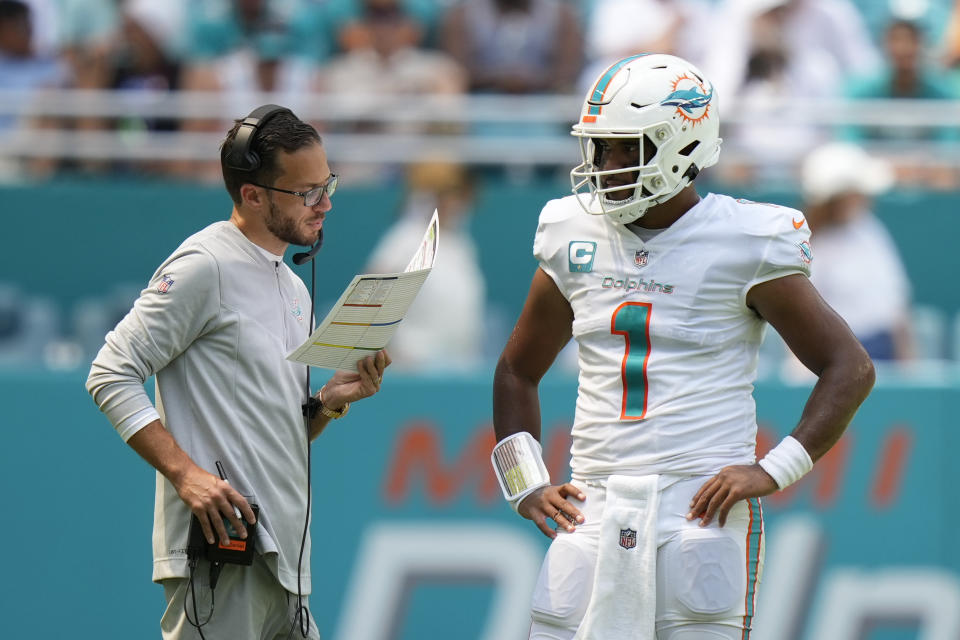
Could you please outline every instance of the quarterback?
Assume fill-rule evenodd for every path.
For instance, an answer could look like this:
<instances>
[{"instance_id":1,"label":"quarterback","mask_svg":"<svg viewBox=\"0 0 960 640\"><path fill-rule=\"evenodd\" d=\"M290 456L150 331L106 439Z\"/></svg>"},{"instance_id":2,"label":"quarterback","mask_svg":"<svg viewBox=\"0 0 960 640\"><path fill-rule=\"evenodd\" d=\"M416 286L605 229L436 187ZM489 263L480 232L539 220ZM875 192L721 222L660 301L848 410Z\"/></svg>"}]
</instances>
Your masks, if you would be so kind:
<instances>
[{"instance_id":1,"label":"quarterback","mask_svg":"<svg viewBox=\"0 0 960 640\"><path fill-rule=\"evenodd\" d=\"M652 54L627 57L605 70L588 93L573 133L580 141L581 163L571 171L573 194L545 204L532 248L539 263L523 310L499 361L494 378L495 473L511 506L553 540L533 593L531 640L742 640L749 637L763 564L764 534L760 498L796 482L839 438L875 382L872 362L841 318L822 300L807 278L813 255L804 214L793 209L697 192L694 183L699 171L716 163L720 152L718 100L711 83L696 67L675 56ZM769 322L796 355L819 378L794 429L760 461L755 458L757 423L752 392L760 343ZM578 344L579 381L572 435L571 480L550 480L540 454L539 382L571 336Z\"/></svg>"}]
</instances>

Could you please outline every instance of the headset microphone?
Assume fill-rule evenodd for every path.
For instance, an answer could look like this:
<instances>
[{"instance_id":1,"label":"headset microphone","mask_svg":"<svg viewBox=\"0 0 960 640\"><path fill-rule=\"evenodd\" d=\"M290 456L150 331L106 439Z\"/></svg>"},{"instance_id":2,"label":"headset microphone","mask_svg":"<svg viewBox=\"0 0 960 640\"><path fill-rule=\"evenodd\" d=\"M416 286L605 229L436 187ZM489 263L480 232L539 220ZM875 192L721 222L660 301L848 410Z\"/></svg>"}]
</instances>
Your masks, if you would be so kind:
<instances>
[{"instance_id":1,"label":"headset microphone","mask_svg":"<svg viewBox=\"0 0 960 640\"><path fill-rule=\"evenodd\" d=\"M295 265L300 266L313 259L323 245L323 230L321 226L318 232L318 238L315 244L306 252L300 252L293 255L292 260Z\"/></svg>"}]
</instances>

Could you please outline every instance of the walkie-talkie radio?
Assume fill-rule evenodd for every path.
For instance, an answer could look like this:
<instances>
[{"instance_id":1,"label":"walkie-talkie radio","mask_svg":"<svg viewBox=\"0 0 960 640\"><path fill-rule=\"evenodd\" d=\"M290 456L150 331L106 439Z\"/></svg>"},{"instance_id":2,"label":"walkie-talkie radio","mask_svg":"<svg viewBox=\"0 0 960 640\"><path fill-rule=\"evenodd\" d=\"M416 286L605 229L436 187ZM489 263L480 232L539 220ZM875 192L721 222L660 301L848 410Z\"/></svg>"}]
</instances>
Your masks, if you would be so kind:
<instances>
[{"instance_id":1,"label":"walkie-talkie radio","mask_svg":"<svg viewBox=\"0 0 960 640\"><path fill-rule=\"evenodd\" d=\"M255 522L251 524L245 522L247 537L243 539L227 518L222 516L223 522L229 538L229 544L224 545L218 538L214 543L207 542L198 518L192 514L188 538L188 559L192 560L202 558L212 563L225 563L245 565L252 565L255 553L254 541L259 520L259 506L253 503L248 504L255 515ZM222 480L227 479L221 463L217 460L216 465ZM242 515L237 515L243 520Z\"/></svg>"}]
</instances>

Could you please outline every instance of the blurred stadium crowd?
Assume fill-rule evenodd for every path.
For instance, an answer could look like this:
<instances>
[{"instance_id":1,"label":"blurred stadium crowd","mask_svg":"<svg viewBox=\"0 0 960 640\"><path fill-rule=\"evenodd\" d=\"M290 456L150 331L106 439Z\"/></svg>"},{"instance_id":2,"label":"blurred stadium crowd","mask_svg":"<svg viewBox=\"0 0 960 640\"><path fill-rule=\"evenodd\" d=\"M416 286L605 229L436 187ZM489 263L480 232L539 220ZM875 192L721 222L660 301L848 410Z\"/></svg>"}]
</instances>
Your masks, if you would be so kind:
<instances>
[{"instance_id":1,"label":"blurred stadium crowd","mask_svg":"<svg viewBox=\"0 0 960 640\"><path fill-rule=\"evenodd\" d=\"M897 159L898 179L940 189L957 186L958 164L953 145L960 130L956 109L929 102L954 99L960 91L960 3L945 0L389 0L1 0L0 5L0 90L8 107L0 109L6 175L36 176L64 170L116 171L118 159L74 151L69 158L57 154L56 138L43 132L120 132L134 138L137 132L223 132L225 114L240 113L238 95L270 91L303 107L323 132L372 133L512 133L531 135L529 117L517 113L517 105L549 105L553 102L492 102L517 118L482 123L469 113L458 119L427 112L400 118L390 109L377 109L378 99L402 96L422 101L428 97L581 96L600 68L638 50L670 52L693 61L716 85L727 127L724 181L764 180L825 140L837 136L864 141ZM136 157L136 170L216 180L216 166L201 171L189 158ZM39 89L113 90L124 97L83 93L92 103L57 98L55 106L28 91ZM573 114L562 101L536 122L544 135L564 134ZM155 104L166 93L193 97L165 109ZM346 100L351 117L338 118L336 106ZM10 134L16 128L31 130L30 138ZM211 94L223 96L224 102L209 102ZM538 161L549 164L549 152Z\"/></svg>"},{"instance_id":2,"label":"blurred stadium crowd","mask_svg":"<svg viewBox=\"0 0 960 640\"><path fill-rule=\"evenodd\" d=\"M436 353L466 370L484 364L484 281L467 226L477 175L513 181L563 177L577 156L567 133L590 81L610 62L642 50L673 53L696 63L715 83L723 116L724 157L709 179L748 188L780 183L800 190L818 249L816 283L880 360L951 357L948 349L924 349L928 333L945 345L951 322L910 306L910 284L898 257L894 236L871 213L872 198L893 187L952 193L960 184L960 0L0 0L0 180L13 184L71 176L153 175L167 179L213 183L220 179L215 149L232 118L267 100L289 105L319 128L347 185L408 182L407 211L423 212L426 199L450 211L446 238L456 247L446 267L463 286L461 334L452 336L449 318L422 313L420 337L398 335L398 365L414 368L437 362ZM37 330L36 346L16 331L45 326L44 313L18 300L15 282L0 285L0 345L12 336L22 348L0 350L0 359L34 358L55 332ZM371 268L393 268L384 260L419 227L418 213L403 214L370 260ZM117 319L101 306L80 314L98 335L102 323ZM890 267L881 287L874 266L878 263Z\"/></svg>"}]
</instances>

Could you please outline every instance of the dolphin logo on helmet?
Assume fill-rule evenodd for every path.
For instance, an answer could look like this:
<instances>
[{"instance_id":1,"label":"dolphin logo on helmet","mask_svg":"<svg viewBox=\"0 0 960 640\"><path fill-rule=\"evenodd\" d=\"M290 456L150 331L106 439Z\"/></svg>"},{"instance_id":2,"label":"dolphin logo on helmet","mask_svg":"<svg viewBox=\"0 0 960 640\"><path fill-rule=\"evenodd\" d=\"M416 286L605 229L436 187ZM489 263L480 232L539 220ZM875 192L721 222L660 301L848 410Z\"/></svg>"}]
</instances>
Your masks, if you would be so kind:
<instances>
[{"instance_id":1,"label":"dolphin logo on helmet","mask_svg":"<svg viewBox=\"0 0 960 640\"><path fill-rule=\"evenodd\" d=\"M676 106L691 115L694 110L702 109L708 106L713 96L713 92L712 87L709 94L701 93L695 88L678 90L674 91L660 103L665 106Z\"/></svg>"}]
</instances>

